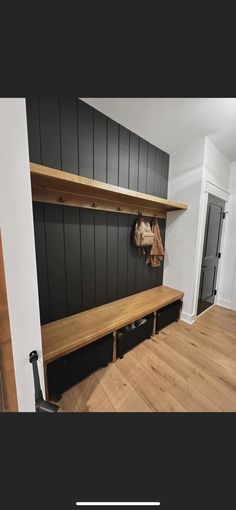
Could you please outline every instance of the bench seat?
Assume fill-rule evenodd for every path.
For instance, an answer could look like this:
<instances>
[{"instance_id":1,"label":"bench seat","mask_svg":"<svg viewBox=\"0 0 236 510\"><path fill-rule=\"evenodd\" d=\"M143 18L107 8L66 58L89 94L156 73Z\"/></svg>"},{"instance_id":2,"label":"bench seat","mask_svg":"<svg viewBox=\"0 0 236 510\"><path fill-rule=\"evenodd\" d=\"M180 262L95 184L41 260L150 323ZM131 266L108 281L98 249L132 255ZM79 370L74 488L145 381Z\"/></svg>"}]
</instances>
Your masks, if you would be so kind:
<instances>
[{"instance_id":1,"label":"bench seat","mask_svg":"<svg viewBox=\"0 0 236 510\"><path fill-rule=\"evenodd\" d=\"M184 293L178 290L165 286L160 286L147 290L88 310L44 325L42 327L43 356L45 365L55 360L60 357L70 353L111 333L115 333L119 329L130 323L158 310L178 300L182 300Z\"/></svg>"}]
</instances>

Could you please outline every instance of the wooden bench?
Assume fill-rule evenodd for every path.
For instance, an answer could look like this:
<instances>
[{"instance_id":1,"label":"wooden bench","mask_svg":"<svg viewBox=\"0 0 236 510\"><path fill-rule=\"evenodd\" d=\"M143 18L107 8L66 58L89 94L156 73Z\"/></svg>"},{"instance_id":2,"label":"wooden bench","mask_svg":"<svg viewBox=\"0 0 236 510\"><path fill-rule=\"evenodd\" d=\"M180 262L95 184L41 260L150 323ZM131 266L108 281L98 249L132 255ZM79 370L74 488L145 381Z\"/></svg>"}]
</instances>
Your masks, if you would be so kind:
<instances>
[{"instance_id":1,"label":"wooden bench","mask_svg":"<svg viewBox=\"0 0 236 510\"><path fill-rule=\"evenodd\" d=\"M154 313L154 323L153 334L155 334L156 328L156 312L167 305L183 298L184 293L178 290L165 286L160 286L155 288L132 295L101 306L96 307L69 317L52 322L42 326L42 334L43 352L45 371L45 377L47 373L47 364L61 357L71 353L109 334L113 333L113 361L116 361L116 332L121 328L149 314Z\"/></svg>"}]
</instances>

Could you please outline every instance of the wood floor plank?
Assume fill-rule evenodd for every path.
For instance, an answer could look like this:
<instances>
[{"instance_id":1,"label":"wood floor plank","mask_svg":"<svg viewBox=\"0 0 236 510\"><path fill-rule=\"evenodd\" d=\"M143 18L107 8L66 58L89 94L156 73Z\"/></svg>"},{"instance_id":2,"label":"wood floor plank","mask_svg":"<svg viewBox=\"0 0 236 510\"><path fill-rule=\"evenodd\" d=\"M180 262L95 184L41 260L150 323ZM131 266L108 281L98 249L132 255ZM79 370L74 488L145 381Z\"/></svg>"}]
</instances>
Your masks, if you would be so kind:
<instances>
[{"instance_id":1,"label":"wood floor plank","mask_svg":"<svg viewBox=\"0 0 236 510\"><path fill-rule=\"evenodd\" d=\"M72 389L73 394L79 408L83 412L115 412L115 409L103 388L96 377L96 374L93 374L75 386Z\"/></svg>"},{"instance_id":2,"label":"wood floor plank","mask_svg":"<svg viewBox=\"0 0 236 510\"><path fill-rule=\"evenodd\" d=\"M221 310L220 307L213 307L208 311L207 316L207 322L208 324L212 324L216 327L218 327L235 332L236 326L234 313L236 312L230 311L224 311L228 309ZM196 324L199 323L206 323L206 318L205 320L204 315L201 316L196 319Z\"/></svg>"},{"instance_id":3,"label":"wood floor plank","mask_svg":"<svg viewBox=\"0 0 236 510\"><path fill-rule=\"evenodd\" d=\"M236 328L235 326L235 331L228 329L226 329L221 326L217 326L217 332L216 329L216 325L212 323L208 322L207 324L205 323L196 321L196 326L195 324L194 330L199 331L206 334L207 335L211 338L214 339L216 335L217 340L220 340L224 345L226 341L231 347L232 347L236 349Z\"/></svg>"},{"instance_id":4,"label":"wood floor plank","mask_svg":"<svg viewBox=\"0 0 236 510\"><path fill-rule=\"evenodd\" d=\"M187 380L190 377L196 368L196 365L191 361L186 358L184 358L175 351L171 350L168 345L164 342L159 340L160 335L156 335L155 337L152 337L151 341L145 343L148 349L152 352L172 368L180 375Z\"/></svg>"},{"instance_id":5,"label":"wood floor plank","mask_svg":"<svg viewBox=\"0 0 236 510\"><path fill-rule=\"evenodd\" d=\"M126 354L124 358L120 360L118 360L116 364L121 373L123 374L133 387L140 397L152 411L167 412L185 412L186 410L165 388L158 380L157 378L144 369L140 363L130 354Z\"/></svg>"},{"instance_id":6,"label":"wood floor plank","mask_svg":"<svg viewBox=\"0 0 236 510\"><path fill-rule=\"evenodd\" d=\"M234 373L236 373L236 361L234 358L234 354L233 349L231 349L226 345L224 351L224 343L220 344L217 341L215 335L210 338L206 335L203 335L194 329L190 334L185 331L183 327L181 330L181 325L179 322L179 328L175 330L171 329L172 334L174 332L175 336L181 341L183 340L199 350L204 354L226 368L230 370Z\"/></svg>"},{"instance_id":7,"label":"wood floor plank","mask_svg":"<svg viewBox=\"0 0 236 510\"><path fill-rule=\"evenodd\" d=\"M182 340L181 342L177 339L175 335L168 333L170 334L164 334L159 341L164 342L170 348L174 350L185 359L192 361L196 366L198 368L217 378L221 384L225 386L229 392L233 392L236 400L236 375L219 364L188 343Z\"/></svg>"},{"instance_id":8,"label":"wood floor plank","mask_svg":"<svg viewBox=\"0 0 236 510\"><path fill-rule=\"evenodd\" d=\"M132 355L150 372L155 375L167 390L170 393L189 411L194 412L200 412L204 411L211 412L216 412L220 411L219 407L209 400L185 379L182 377L169 366L161 360L149 350L147 346L143 343L137 347L132 351Z\"/></svg>"},{"instance_id":9,"label":"wood floor plank","mask_svg":"<svg viewBox=\"0 0 236 510\"><path fill-rule=\"evenodd\" d=\"M236 403L235 394L227 389L216 377L210 376L207 372L197 369L190 377L188 381L206 396L210 400L214 402L221 410L228 412L236 412Z\"/></svg>"},{"instance_id":10,"label":"wood floor plank","mask_svg":"<svg viewBox=\"0 0 236 510\"><path fill-rule=\"evenodd\" d=\"M96 373L96 377L117 411L120 412L149 412L152 410L144 401L133 388L127 380L121 373L114 363L105 368L100 370Z\"/></svg>"},{"instance_id":11,"label":"wood floor plank","mask_svg":"<svg viewBox=\"0 0 236 510\"><path fill-rule=\"evenodd\" d=\"M63 411L84 412L164 412L190 411L197 412L216 412L223 411L236 412L236 312L215 306L198 318L193 325L181 322L171 324L150 340L144 342L125 355L125 357L96 372L64 394L60 403Z\"/></svg>"},{"instance_id":12,"label":"wood floor plank","mask_svg":"<svg viewBox=\"0 0 236 510\"><path fill-rule=\"evenodd\" d=\"M82 410L78 407L78 406L76 401L74 397L72 389L69 389L69 390L63 393L62 398L59 403L57 401L56 404L61 406L59 407L65 412L78 412Z\"/></svg>"}]
</instances>

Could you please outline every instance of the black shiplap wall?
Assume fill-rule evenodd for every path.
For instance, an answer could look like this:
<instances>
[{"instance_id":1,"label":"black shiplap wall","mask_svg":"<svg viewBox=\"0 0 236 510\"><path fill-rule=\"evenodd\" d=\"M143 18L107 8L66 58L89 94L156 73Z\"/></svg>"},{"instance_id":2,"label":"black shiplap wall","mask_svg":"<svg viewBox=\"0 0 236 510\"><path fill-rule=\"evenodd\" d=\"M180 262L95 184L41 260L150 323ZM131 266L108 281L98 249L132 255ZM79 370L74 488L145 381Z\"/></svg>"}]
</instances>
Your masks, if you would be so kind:
<instances>
[{"instance_id":1,"label":"black shiplap wall","mask_svg":"<svg viewBox=\"0 0 236 510\"><path fill-rule=\"evenodd\" d=\"M161 284L163 279L163 265L157 269L146 266L143 257L130 245L130 231L135 220L135 216L47 204L34 203L34 222L41 319L42 324L52 321ZM169 158L167 154L76 98L51 97L47 98L29 97L27 101L27 114L30 157L31 161L120 186L166 198L167 193ZM159 220L163 242L165 237L165 220Z\"/></svg>"}]
</instances>

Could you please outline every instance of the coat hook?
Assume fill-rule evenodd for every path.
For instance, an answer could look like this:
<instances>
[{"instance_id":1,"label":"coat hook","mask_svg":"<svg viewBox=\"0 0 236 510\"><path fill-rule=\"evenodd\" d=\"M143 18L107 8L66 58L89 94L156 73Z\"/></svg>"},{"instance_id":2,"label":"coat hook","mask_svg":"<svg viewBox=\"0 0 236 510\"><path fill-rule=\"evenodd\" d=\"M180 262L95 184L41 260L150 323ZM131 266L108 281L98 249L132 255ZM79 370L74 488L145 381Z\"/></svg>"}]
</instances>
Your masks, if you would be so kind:
<instances>
[{"instance_id":1,"label":"coat hook","mask_svg":"<svg viewBox=\"0 0 236 510\"><path fill-rule=\"evenodd\" d=\"M96 205L98 204L94 203L93 202L92 207L96 208L98 206Z\"/></svg>"},{"instance_id":2,"label":"coat hook","mask_svg":"<svg viewBox=\"0 0 236 510\"><path fill-rule=\"evenodd\" d=\"M119 207L116 209L121 212L123 210Z\"/></svg>"},{"instance_id":3,"label":"coat hook","mask_svg":"<svg viewBox=\"0 0 236 510\"><path fill-rule=\"evenodd\" d=\"M64 203L64 199L60 196L58 201L62 203L63 201Z\"/></svg>"}]
</instances>

